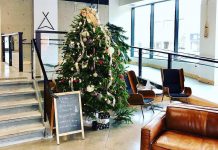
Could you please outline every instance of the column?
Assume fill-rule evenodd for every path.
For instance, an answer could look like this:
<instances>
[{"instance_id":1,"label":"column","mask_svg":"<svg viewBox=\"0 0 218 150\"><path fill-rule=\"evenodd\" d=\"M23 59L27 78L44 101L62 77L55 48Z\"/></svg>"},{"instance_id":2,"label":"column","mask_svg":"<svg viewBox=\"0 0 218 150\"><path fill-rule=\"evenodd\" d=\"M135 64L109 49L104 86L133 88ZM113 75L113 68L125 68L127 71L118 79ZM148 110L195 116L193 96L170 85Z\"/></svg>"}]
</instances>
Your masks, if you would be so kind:
<instances>
[{"instance_id":1,"label":"column","mask_svg":"<svg viewBox=\"0 0 218 150\"><path fill-rule=\"evenodd\" d=\"M217 22L218 24L217 13L217 4L218 4L216 0L202 0L201 9L201 22L200 41L200 55L206 57L214 58L218 58L218 57L215 56L218 56L217 48L218 44L217 37L218 39L218 27ZM216 73L217 75L217 69L211 67L199 65L198 73L199 77L199 80L212 84L217 84ZM208 37L205 37L205 27L207 21L208 29ZM212 63L200 62L202 63L210 65L214 65Z\"/></svg>"}]
</instances>

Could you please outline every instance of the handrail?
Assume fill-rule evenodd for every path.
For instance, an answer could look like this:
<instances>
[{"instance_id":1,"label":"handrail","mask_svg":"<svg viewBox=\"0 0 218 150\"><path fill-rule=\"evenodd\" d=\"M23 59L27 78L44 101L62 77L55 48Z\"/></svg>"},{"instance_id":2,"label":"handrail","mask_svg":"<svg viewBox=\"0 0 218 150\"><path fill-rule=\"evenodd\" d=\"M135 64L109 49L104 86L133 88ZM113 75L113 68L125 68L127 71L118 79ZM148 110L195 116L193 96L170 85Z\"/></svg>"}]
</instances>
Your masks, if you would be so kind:
<instances>
[{"instance_id":1,"label":"handrail","mask_svg":"<svg viewBox=\"0 0 218 150\"><path fill-rule=\"evenodd\" d=\"M44 33L57 34L65 34L69 32L63 31L52 31L40 30L36 30L35 33Z\"/></svg>"},{"instance_id":2,"label":"handrail","mask_svg":"<svg viewBox=\"0 0 218 150\"><path fill-rule=\"evenodd\" d=\"M193 54L182 53L184 54L179 53L171 52L168 51L168 52L165 50L159 50L155 49L143 48L132 46L130 47L133 48L140 49L152 52L156 52L160 53L173 55L176 56L184 57L188 58L201 60L203 61L207 61L215 63L218 63L218 60L216 59L211 58L207 57L203 57L198 55L191 56L189 56Z\"/></svg>"},{"instance_id":3,"label":"handrail","mask_svg":"<svg viewBox=\"0 0 218 150\"><path fill-rule=\"evenodd\" d=\"M3 34L0 36L4 37L16 35L18 35L18 34L23 32L13 32L15 33Z\"/></svg>"},{"instance_id":4,"label":"handrail","mask_svg":"<svg viewBox=\"0 0 218 150\"><path fill-rule=\"evenodd\" d=\"M40 54L39 50L37 46L36 41L35 39L32 39L32 42L34 46L36 51L37 57L38 58L42 73L43 73L44 79L44 92L47 90L50 96L55 97L56 97L52 91L49 85L49 81L44 67ZM46 109L46 99L44 99L44 120L46 123L47 118L46 120L46 114L48 113Z\"/></svg>"},{"instance_id":5,"label":"handrail","mask_svg":"<svg viewBox=\"0 0 218 150\"><path fill-rule=\"evenodd\" d=\"M133 49L137 49L139 50L138 61L139 65L138 63L138 74L140 78L142 74L142 56L143 52L141 51L145 50L143 51L155 52L164 54L168 55L168 59L167 60L168 64L167 68L172 68L172 63L173 57L171 56L176 56L193 59L198 60L214 63L217 63L218 65L218 60L216 59L211 58L207 57L203 57L198 55L194 55L185 53L180 53L170 52L165 50L161 50L145 48L137 47L133 46L129 46ZM178 58L173 58L176 59Z\"/></svg>"}]
</instances>

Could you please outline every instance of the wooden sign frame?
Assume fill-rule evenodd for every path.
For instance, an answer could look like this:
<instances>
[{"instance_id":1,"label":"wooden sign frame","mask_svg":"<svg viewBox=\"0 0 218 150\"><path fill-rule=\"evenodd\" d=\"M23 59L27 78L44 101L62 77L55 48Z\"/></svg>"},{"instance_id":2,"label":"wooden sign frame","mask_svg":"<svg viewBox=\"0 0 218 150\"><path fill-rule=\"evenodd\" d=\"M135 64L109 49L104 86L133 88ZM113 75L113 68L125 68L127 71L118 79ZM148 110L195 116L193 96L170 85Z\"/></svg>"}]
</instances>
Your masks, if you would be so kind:
<instances>
[{"instance_id":1,"label":"wooden sign frame","mask_svg":"<svg viewBox=\"0 0 218 150\"><path fill-rule=\"evenodd\" d=\"M81 97L81 95L80 91L74 91L72 92L56 93L54 94L58 97L59 96L67 95L78 94L79 96L79 100L80 118L81 130L77 130L69 132L59 134L58 116L57 107L57 100L58 99L54 98L54 102L55 116L56 132L56 137L58 146L60 143L60 139L59 141L60 136L64 136L73 134L78 133L80 133L81 131L82 135L82 139L84 139L85 138L84 133L83 119L82 112Z\"/></svg>"}]
</instances>

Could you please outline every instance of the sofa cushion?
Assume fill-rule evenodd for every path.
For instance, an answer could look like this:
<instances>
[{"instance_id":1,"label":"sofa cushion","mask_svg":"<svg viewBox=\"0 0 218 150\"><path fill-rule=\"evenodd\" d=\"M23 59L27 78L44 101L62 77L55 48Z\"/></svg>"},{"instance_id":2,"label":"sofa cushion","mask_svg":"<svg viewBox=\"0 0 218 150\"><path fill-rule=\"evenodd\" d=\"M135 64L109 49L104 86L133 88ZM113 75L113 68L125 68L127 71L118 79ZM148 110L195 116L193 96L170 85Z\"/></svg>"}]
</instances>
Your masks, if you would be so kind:
<instances>
[{"instance_id":1,"label":"sofa cushion","mask_svg":"<svg viewBox=\"0 0 218 150\"><path fill-rule=\"evenodd\" d=\"M204 138L180 132L172 131L166 131L160 136L152 146L152 149L157 150L165 149L176 150L218 150L218 140L206 138Z\"/></svg>"},{"instance_id":2,"label":"sofa cushion","mask_svg":"<svg viewBox=\"0 0 218 150\"><path fill-rule=\"evenodd\" d=\"M218 111L212 110L208 110L201 108L190 107L182 106L168 106L166 114L166 126L168 130L173 130L196 135L209 137L212 138L218 138Z\"/></svg>"}]
</instances>

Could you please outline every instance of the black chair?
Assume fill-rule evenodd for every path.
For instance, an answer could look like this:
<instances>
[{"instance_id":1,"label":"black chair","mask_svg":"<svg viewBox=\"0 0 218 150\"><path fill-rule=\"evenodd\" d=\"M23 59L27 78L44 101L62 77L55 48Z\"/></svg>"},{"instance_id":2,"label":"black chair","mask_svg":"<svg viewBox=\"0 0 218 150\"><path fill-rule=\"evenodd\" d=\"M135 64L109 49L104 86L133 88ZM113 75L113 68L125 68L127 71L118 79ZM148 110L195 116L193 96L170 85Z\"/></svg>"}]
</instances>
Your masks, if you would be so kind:
<instances>
[{"instance_id":1,"label":"black chair","mask_svg":"<svg viewBox=\"0 0 218 150\"><path fill-rule=\"evenodd\" d=\"M144 120L143 106L147 105L148 106L152 106L150 107L154 113L154 108L152 104L153 101L155 97L155 95L154 91L150 90L139 90L138 91L137 86L139 83L134 71L128 71L126 77L125 75L125 80L127 87L127 88L129 95L128 101L130 105L140 105L141 107L142 114Z\"/></svg>"},{"instance_id":2,"label":"black chair","mask_svg":"<svg viewBox=\"0 0 218 150\"><path fill-rule=\"evenodd\" d=\"M162 102L165 95L166 96L170 97L170 103L173 98L179 99L180 98L186 98L187 103L188 103L188 99L187 99L192 93L192 91L190 87L184 87L184 81L185 81L183 69L161 69L162 85L163 87L163 91Z\"/></svg>"}]
</instances>

